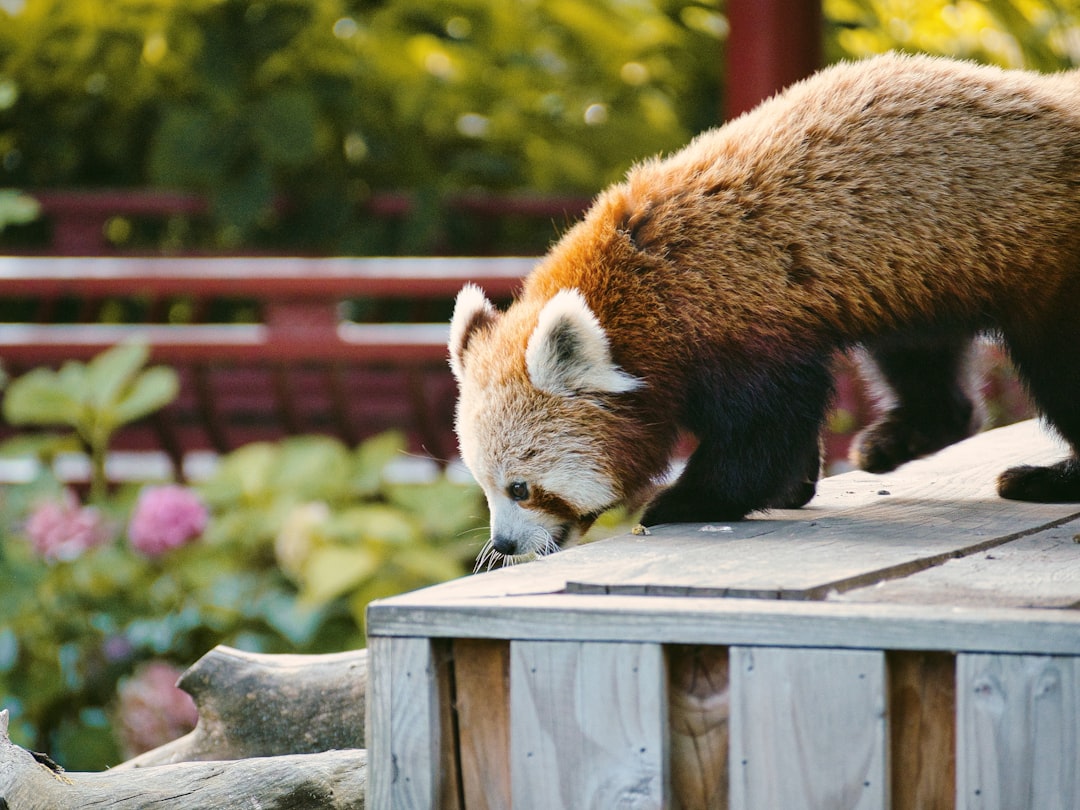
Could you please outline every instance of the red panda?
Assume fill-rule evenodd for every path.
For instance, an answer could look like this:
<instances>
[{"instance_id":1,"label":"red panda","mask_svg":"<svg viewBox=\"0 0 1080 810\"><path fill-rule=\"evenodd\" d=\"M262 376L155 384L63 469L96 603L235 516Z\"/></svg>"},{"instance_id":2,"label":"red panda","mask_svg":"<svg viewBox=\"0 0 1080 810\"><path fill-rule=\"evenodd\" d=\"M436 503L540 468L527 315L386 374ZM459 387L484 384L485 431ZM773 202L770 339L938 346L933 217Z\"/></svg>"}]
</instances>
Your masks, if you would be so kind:
<instances>
[{"instance_id":1,"label":"red panda","mask_svg":"<svg viewBox=\"0 0 1080 810\"><path fill-rule=\"evenodd\" d=\"M644 161L603 193L530 274L518 299L500 314L473 285L458 294L450 332L450 363L460 389L456 425L463 459L485 491L491 509L492 549L502 555L545 553L572 542L608 507L648 503L642 523L737 520L756 510L802 506L814 495L819 469L819 435L831 394L830 364L836 352L862 346L891 390L892 406L857 439L853 458L864 469L883 472L963 438L978 428L976 409L964 385L964 358L973 335L987 332L1000 337L1046 420L1071 444L1071 456L1051 467L1013 467L999 476L998 493L1008 499L1080 502L1080 70L1048 76L935 58L888 55L825 69L666 158ZM661 487L681 430L696 435L697 446L674 485Z\"/></svg>"}]
</instances>

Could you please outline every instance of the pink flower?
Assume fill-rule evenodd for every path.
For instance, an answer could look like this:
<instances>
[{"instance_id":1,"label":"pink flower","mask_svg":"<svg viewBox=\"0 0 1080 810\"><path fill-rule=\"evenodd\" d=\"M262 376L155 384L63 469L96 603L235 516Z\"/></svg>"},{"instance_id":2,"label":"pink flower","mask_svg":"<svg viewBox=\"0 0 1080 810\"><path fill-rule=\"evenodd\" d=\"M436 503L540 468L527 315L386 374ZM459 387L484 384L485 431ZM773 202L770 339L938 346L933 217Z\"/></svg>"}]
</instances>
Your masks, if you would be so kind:
<instances>
[{"instance_id":1,"label":"pink flower","mask_svg":"<svg viewBox=\"0 0 1080 810\"><path fill-rule=\"evenodd\" d=\"M51 561L72 561L88 549L106 543L111 539L112 531L106 519L95 507L82 507L72 491L66 490L62 502L50 501L39 504L27 520L24 529L36 552L45 559Z\"/></svg>"},{"instance_id":2,"label":"pink flower","mask_svg":"<svg viewBox=\"0 0 1080 810\"><path fill-rule=\"evenodd\" d=\"M197 711L191 696L174 686L182 671L163 661L151 661L139 667L134 674L123 682L118 691L116 730L127 758L160 746L192 730L197 722Z\"/></svg>"},{"instance_id":3,"label":"pink flower","mask_svg":"<svg viewBox=\"0 0 1080 810\"><path fill-rule=\"evenodd\" d=\"M157 486L142 489L135 507L128 528L129 541L136 550L148 556L157 556L183 545L199 536L205 528L208 520L208 510L192 490L176 485Z\"/></svg>"}]
</instances>

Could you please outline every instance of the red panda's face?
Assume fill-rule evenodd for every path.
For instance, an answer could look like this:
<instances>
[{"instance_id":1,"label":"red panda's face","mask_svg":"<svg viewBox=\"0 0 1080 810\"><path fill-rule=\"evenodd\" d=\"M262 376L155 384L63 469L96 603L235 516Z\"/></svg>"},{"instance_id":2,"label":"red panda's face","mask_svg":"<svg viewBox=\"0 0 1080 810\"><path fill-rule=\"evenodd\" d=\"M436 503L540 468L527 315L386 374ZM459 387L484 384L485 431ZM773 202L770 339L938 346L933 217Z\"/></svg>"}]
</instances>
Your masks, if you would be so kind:
<instances>
[{"instance_id":1,"label":"red panda's face","mask_svg":"<svg viewBox=\"0 0 1080 810\"><path fill-rule=\"evenodd\" d=\"M491 514L491 540L480 559L542 555L576 542L600 513L622 502L626 497L606 455L603 437L615 428L604 398L635 389L641 382L619 370L611 361L605 335L580 294L571 290L560 291L534 315L513 310L500 316L476 287L468 286L459 294L451 330L451 364L459 385L457 428L462 458L484 490Z\"/></svg>"}]
</instances>

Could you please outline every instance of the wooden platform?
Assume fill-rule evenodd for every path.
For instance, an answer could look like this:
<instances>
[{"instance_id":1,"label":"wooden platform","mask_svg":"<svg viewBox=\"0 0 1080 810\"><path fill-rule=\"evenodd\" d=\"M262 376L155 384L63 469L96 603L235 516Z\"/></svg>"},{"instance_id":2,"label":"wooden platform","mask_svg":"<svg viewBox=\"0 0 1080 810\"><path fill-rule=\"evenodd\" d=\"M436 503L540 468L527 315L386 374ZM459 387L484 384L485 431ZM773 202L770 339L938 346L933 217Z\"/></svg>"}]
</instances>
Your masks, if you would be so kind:
<instances>
[{"instance_id":1,"label":"wooden platform","mask_svg":"<svg viewBox=\"0 0 1080 810\"><path fill-rule=\"evenodd\" d=\"M536 562L487 573L374 603L369 607L369 806L381 808L777 808L987 808L1047 810L1080 806L1080 506L1005 502L994 495L994 477L1009 464L1058 459L1065 451L1032 421L989 432L887 476L852 473L825 480L810 506L730 524L666 526L573 549Z\"/></svg>"}]
</instances>

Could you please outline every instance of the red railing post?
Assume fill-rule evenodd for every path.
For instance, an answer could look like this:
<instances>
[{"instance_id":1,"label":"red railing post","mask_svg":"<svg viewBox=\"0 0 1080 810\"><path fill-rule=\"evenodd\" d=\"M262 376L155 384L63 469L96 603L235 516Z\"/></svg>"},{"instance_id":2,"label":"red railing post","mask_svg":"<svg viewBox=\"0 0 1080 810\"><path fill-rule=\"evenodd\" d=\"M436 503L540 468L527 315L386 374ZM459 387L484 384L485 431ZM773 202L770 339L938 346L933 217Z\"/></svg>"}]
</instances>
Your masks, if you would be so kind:
<instances>
[{"instance_id":1,"label":"red railing post","mask_svg":"<svg viewBox=\"0 0 1080 810\"><path fill-rule=\"evenodd\" d=\"M821 0L728 0L727 13L730 30L727 46L727 68L725 114L729 120L748 110L793 82L810 74L820 67L821 59L822 13Z\"/></svg>"}]
</instances>

